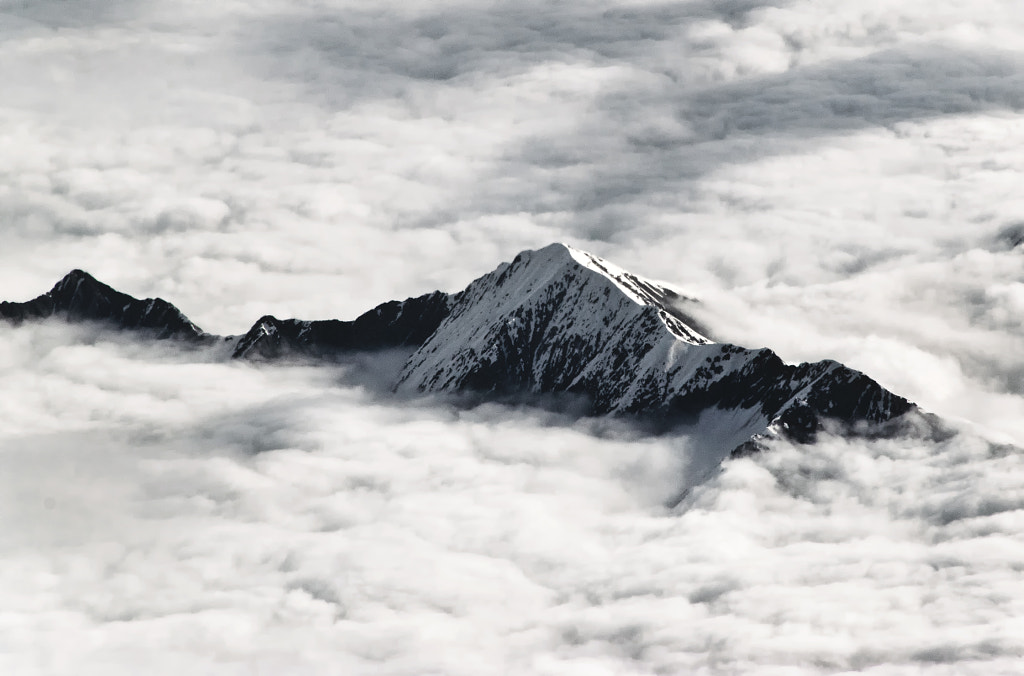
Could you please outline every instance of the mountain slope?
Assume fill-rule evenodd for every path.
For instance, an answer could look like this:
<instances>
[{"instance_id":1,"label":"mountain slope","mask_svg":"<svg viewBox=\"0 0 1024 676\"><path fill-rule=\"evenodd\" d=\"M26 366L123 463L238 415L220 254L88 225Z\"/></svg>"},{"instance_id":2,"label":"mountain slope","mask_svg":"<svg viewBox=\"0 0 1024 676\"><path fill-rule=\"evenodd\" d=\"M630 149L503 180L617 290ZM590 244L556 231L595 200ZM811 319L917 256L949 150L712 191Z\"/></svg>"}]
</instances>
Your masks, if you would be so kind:
<instances>
[{"instance_id":1,"label":"mountain slope","mask_svg":"<svg viewBox=\"0 0 1024 676\"><path fill-rule=\"evenodd\" d=\"M628 273L603 260L559 243L537 251L523 252L511 262L472 282L456 301L448 317L410 359L400 377L400 388L442 392L481 391L499 395L520 392L540 394L565 392L586 398L590 412L640 414L680 423L694 423L714 412L728 412L730 417L743 420L743 435L755 434L773 425L799 439L810 439L826 418L850 425L885 422L911 409L909 401L889 392L863 374L831 361L789 367L768 349L752 350L732 345L714 343L694 330L673 303L677 298L672 291Z\"/></svg>"},{"instance_id":2,"label":"mountain slope","mask_svg":"<svg viewBox=\"0 0 1024 676\"><path fill-rule=\"evenodd\" d=\"M890 392L865 375L831 360L789 366L770 350L715 343L701 333L680 306L688 300L660 284L643 279L593 255L560 243L535 251L525 251L454 295L440 292L383 304L350 321L307 321L263 316L245 335L220 338L205 334L172 305L161 299L139 300L117 291L81 271L72 271L46 294L26 303L0 303L0 316L14 322L59 315L71 321L96 320L124 330L139 330L160 338L180 338L203 344L219 341L235 359L270 360L286 357L326 358L347 353L405 347L413 352L399 375L396 389L415 392L476 393L489 397L551 395L572 397L586 413L627 415L688 428L716 455L737 448L754 436L770 431L808 442L829 420L853 431L887 422L915 408L909 401Z\"/></svg>"},{"instance_id":3,"label":"mountain slope","mask_svg":"<svg viewBox=\"0 0 1024 676\"><path fill-rule=\"evenodd\" d=\"M403 301L391 301L378 306L352 321L330 320L308 321L293 319L281 320L269 315L260 318L247 333L239 339L232 353L233 358L262 359L274 359L289 355L302 355L318 357L349 351L369 351L394 347L417 346L423 343L436 329L449 312L452 300L448 294L435 292Z\"/></svg>"},{"instance_id":4,"label":"mountain slope","mask_svg":"<svg viewBox=\"0 0 1024 676\"><path fill-rule=\"evenodd\" d=\"M107 323L118 329L141 330L159 337L194 340L208 336L174 306L161 298L140 300L115 290L82 270L73 270L64 277L48 292L32 300L20 303L0 302L0 317L16 323L27 320L59 316L71 321L97 321Z\"/></svg>"}]
</instances>

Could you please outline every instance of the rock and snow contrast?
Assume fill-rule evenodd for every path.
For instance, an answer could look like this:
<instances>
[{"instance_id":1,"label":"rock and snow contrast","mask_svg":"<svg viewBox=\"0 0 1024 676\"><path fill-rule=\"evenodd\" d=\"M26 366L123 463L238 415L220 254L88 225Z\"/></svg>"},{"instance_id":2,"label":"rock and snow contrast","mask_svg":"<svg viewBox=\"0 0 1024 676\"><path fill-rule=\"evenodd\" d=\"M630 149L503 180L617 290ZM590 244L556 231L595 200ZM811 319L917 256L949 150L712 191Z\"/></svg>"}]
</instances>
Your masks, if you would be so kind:
<instances>
[{"instance_id":1,"label":"rock and snow contrast","mask_svg":"<svg viewBox=\"0 0 1024 676\"><path fill-rule=\"evenodd\" d=\"M520 253L513 261L474 281L454 299L451 313L409 360L401 376L400 387L431 391L483 391L496 393L576 394L585 400L588 413L638 414L680 425L696 425L697 436L717 436L719 451L735 448L752 436L773 429L799 440L810 440L826 418L850 428L886 422L908 411L913 405L858 372L833 361L788 366L769 349L754 350L713 342L696 331L677 305L681 298L668 288L636 276L594 256L559 243L539 250Z\"/></svg>"},{"instance_id":2,"label":"rock and snow contrast","mask_svg":"<svg viewBox=\"0 0 1024 676\"><path fill-rule=\"evenodd\" d=\"M395 385L397 390L451 393L471 392L496 397L536 395L573 397L583 413L627 415L692 430L714 457L757 447L750 439L764 433L783 434L798 441L809 441L829 420L848 431L864 431L898 417L915 407L865 375L833 361L787 365L769 349L751 349L714 342L700 333L680 307L683 297L661 284L645 280L595 256L561 243L522 253L454 295L434 292L415 298L385 303L352 321L304 321L263 316L246 334L219 339L204 333L173 306L160 299L140 301L116 291L78 270L69 274L49 292L29 302L0 304L0 315L14 321L58 315L73 321L90 320L108 322L121 329L144 329L157 337L231 343L234 358L265 360L294 356L325 358L346 353L402 348L412 351Z\"/></svg>"}]
</instances>

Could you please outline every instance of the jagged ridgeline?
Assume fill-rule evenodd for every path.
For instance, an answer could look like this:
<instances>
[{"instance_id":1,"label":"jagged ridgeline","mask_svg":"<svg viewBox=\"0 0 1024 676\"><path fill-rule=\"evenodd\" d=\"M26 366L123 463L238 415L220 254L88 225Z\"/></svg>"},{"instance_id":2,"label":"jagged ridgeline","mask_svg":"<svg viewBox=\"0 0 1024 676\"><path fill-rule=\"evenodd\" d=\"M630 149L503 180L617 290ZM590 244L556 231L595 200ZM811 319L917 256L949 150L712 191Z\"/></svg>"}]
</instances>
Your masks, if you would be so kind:
<instances>
[{"instance_id":1,"label":"jagged ridgeline","mask_svg":"<svg viewBox=\"0 0 1024 676\"><path fill-rule=\"evenodd\" d=\"M351 321L260 318L245 335L221 337L206 334L171 304L161 299L138 300L104 285L82 271L73 271L47 293L25 303L0 303L0 316L17 323L56 315L70 321L95 321L162 339L176 339L199 347L212 342L229 342L233 358L260 360L295 358L329 359L343 354L405 347L411 353L394 387L400 391L471 392L498 397L520 394L575 395L591 414L631 415L694 425L729 449L771 428L805 442L829 419L852 431L886 423L914 409L913 405L861 373L833 361L788 365L770 350L715 343L680 309L685 300L672 290L632 274L593 255L559 243L539 250L524 252L454 295L435 291L416 298L385 303Z\"/></svg>"},{"instance_id":2,"label":"jagged ridgeline","mask_svg":"<svg viewBox=\"0 0 1024 676\"><path fill-rule=\"evenodd\" d=\"M174 306L163 299L138 299L117 291L83 271L75 269L69 273L48 292L26 302L0 302L0 317L15 323L57 316L70 321L90 321L103 322L118 329L143 331L159 339L201 340L208 336Z\"/></svg>"}]
</instances>

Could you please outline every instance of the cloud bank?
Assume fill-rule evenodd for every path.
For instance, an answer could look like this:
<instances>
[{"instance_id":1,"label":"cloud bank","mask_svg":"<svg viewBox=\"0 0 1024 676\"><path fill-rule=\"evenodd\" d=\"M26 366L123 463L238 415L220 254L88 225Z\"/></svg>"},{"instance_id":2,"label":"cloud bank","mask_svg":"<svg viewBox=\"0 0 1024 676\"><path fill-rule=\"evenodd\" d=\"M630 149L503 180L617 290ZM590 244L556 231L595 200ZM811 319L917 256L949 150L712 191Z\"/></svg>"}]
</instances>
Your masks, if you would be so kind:
<instances>
[{"instance_id":1,"label":"cloud bank","mask_svg":"<svg viewBox=\"0 0 1024 676\"><path fill-rule=\"evenodd\" d=\"M856 445L837 440L730 463L672 512L663 506L686 477L688 442L511 408L387 402L352 369L252 368L121 343L85 327L0 328L0 433L5 529L1 569L0 664L11 673L127 673L135 670L333 673L772 673L1014 673L1020 670L1020 459L1002 443L1024 444L1022 234L1024 15L1010 3L793 1L507 3L318 1L237 3L0 1L0 299L28 300L77 266L135 297L163 296L212 333L239 333L261 315L350 318L384 300L459 288L519 251L562 239L702 298L692 312L721 340L773 348L790 361L837 358L968 430L936 449L882 441Z\"/></svg>"},{"instance_id":2,"label":"cloud bank","mask_svg":"<svg viewBox=\"0 0 1024 676\"><path fill-rule=\"evenodd\" d=\"M466 410L429 402L398 404L376 398L346 367L276 367L205 361L152 346L123 345L50 323L24 329L21 345L8 345L2 386L44 398L23 403L34 419L5 409L5 419L22 421L0 443L4 482L0 509L11 528L3 536L4 644L0 665L16 673L129 673L136 670L247 673L267 668L302 673L638 673L797 671L804 673L1013 673L1023 650L1019 614L1024 459L1017 450L962 433L937 445L911 441L848 441L826 437L813 447L778 444L765 454L730 462L673 508L664 507L685 477L686 439L643 436L607 420L580 421L492 404Z\"/></svg>"}]
</instances>

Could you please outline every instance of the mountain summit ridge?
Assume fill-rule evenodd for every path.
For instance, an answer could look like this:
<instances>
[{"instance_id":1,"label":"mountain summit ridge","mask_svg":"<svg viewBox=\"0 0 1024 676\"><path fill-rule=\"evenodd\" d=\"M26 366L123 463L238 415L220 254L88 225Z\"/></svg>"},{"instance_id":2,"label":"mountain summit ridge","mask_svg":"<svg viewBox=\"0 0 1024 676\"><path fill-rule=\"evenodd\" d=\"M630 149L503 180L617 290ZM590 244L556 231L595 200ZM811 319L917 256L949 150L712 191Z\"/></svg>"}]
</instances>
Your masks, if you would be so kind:
<instances>
[{"instance_id":1,"label":"mountain summit ridge","mask_svg":"<svg viewBox=\"0 0 1024 676\"><path fill-rule=\"evenodd\" d=\"M583 398L589 413L638 415L678 423L719 428L712 418L729 417L736 429L734 437L746 439L772 427L796 439L810 441L828 418L850 425L883 423L909 410L912 405L861 373L833 361L787 366L773 351L713 342L693 329L672 301L679 298L675 292L625 271L595 256L561 244L519 254L516 258L472 282L453 303L450 314L409 359L399 378L399 389L441 392L481 391L499 395L525 393L543 395L565 393Z\"/></svg>"},{"instance_id":2,"label":"mountain summit ridge","mask_svg":"<svg viewBox=\"0 0 1024 676\"><path fill-rule=\"evenodd\" d=\"M454 302L450 314L410 360L401 376L400 384L426 390L479 389L510 392L526 387L544 392L560 391L573 385L566 371L544 375L531 372L547 356L560 360L570 352L580 354L611 347L625 340L678 341L695 346L712 343L685 323L684 316L665 302L675 292L633 275L597 257L559 242L535 251L526 251L470 283ZM512 350L510 372L496 374L489 366L502 350ZM476 360L476 366L470 367L469 360Z\"/></svg>"},{"instance_id":3,"label":"mountain summit ridge","mask_svg":"<svg viewBox=\"0 0 1024 676\"><path fill-rule=\"evenodd\" d=\"M581 402L584 413L636 416L694 428L719 454L741 446L754 436L771 432L808 442L830 420L851 431L884 424L915 408L911 402L890 392L864 374L831 360L787 366L771 349L751 349L710 340L679 307L688 299L666 286L631 273L603 259L566 244L558 243L522 253L454 293L432 292L419 297L384 303L351 321L280 319L266 314L241 336L216 337L205 333L171 304L159 298L139 300L117 291L79 270L72 271L48 292L26 303L0 303L0 316L15 323L57 315L69 321L98 321L158 338L182 339L188 343L228 342L233 359L272 360L293 357L328 359L353 352L404 349L409 355L394 387L407 392L474 393L478 396L570 396Z\"/></svg>"},{"instance_id":4,"label":"mountain summit ridge","mask_svg":"<svg viewBox=\"0 0 1024 676\"><path fill-rule=\"evenodd\" d=\"M635 275L608 261L564 243L557 243L549 246L563 247L578 264L607 278L619 288L625 295L641 305L653 305L664 311L662 318L668 329L674 333L682 340L696 344L704 344L714 342L699 333L693 325L693 319L680 312L675 305L678 301L684 300L693 301L694 299L683 296L671 288Z\"/></svg>"}]
</instances>

